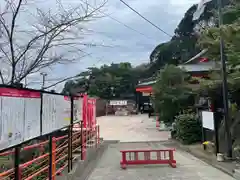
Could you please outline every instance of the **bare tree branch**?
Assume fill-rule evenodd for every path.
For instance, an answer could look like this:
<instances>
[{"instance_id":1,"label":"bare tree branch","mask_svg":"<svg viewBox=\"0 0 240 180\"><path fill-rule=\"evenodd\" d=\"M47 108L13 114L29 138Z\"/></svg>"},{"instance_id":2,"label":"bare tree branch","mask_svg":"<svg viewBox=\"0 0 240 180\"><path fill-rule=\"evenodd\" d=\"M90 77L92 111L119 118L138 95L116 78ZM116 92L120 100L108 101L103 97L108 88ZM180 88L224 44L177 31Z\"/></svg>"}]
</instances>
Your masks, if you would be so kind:
<instances>
[{"instance_id":1,"label":"bare tree branch","mask_svg":"<svg viewBox=\"0 0 240 180\"><path fill-rule=\"evenodd\" d=\"M37 15L32 14L32 18L35 15L37 21L31 24L31 27L26 30L19 30L21 23L19 22L17 17L25 13L20 9L30 1L18 0L19 1L11 0L5 0L6 4L3 12L0 12L0 27L2 27L3 34L0 46L0 57L8 64L11 71L10 79L5 82L3 72L0 68L0 78L3 83L11 84L20 82L30 74L40 71L41 69L48 68L57 64L67 63L71 63L86 56L86 54L77 46L97 47L95 46L110 47L110 46L81 42L82 38L77 37L79 33L83 34L85 28L84 25L93 20L99 18L98 13L101 8L108 2L105 0L94 8L90 7L88 0L81 0L78 6L71 8L65 9L59 0L57 2L58 8L57 12L50 11L44 11L41 9L36 9ZM67 58L66 53L75 53L80 57ZM65 46L69 49L63 53L56 53L62 50ZM11 18L9 22L9 15L11 15ZM26 39L22 37L26 35ZM78 38L79 42L76 42Z\"/></svg>"}]
</instances>

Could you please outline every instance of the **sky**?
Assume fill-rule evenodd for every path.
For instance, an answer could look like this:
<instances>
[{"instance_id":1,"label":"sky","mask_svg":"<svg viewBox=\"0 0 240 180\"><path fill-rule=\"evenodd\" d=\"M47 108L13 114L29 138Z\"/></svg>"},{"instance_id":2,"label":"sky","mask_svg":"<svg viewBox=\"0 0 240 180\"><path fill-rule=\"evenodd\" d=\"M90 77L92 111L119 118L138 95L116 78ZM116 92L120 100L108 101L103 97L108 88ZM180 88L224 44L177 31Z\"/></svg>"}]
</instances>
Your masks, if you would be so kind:
<instances>
[{"instance_id":1,"label":"sky","mask_svg":"<svg viewBox=\"0 0 240 180\"><path fill-rule=\"evenodd\" d=\"M94 31L91 36L86 37L86 42L93 42L99 44L103 43L105 45L114 46L110 48L99 47L91 48L87 48L87 52L93 55L83 59L78 63L73 65L69 65L68 68L64 67L59 68L59 71L65 69L67 74L74 75L75 72L78 72L90 66L99 66L103 64L109 64L112 62L116 63L121 62L129 62L134 65L138 65L145 62L149 62L149 55L157 45L170 39L170 37L166 35L145 21L135 13L118 0L109 0L103 10L105 14L110 14L111 17L104 17L94 22L89 24L88 28ZM189 7L199 0L146 0L126 0L125 2L127 3L145 17L171 35L173 35L175 29ZM132 30L115 21L114 18L132 28Z\"/></svg>"},{"instance_id":2,"label":"sky","mask_svg":"<svg viewBox=\"0 0 240 180\"><path fill-rule=\"evenodd\" d=\"M108 3L100 10L105 14L99 13L103 17L88 23L86 23L84 27L88 29L90 33L89 33L81 40L85 43L93 43L111 47L96 46L98 47L84 47L84 52L92 55L80 59L76 62L72 64L62 65L58 65L52 68L51 71L47 71L48 75L46 79L57 79L76 75L90 66L96 66L98 67L105 64L124 62L129 62L135 66L144 63L149 62L149 55L158 44L168 41L170 37L166 35L145 21L135 13L118 0L108 0ZM124 1L152 22L161 28L169 34L173 35L175 29L189 7L195 3L196 3L200 0L126 0ZM33 5L36 7L46 9L55 5L56 0L43 1L39 0L40 3ZM78 5L79 0L61 0L63 4L73 7ZM58 91L63 88L63 83L54 88ZM39 79L39 74L36 74L33 79ZM54 81L46 81L47 86ZM37 83L31 86L36 87L41 84ZM103 0L88 0L97 2ZM127 26L131 27L132 29L125 27Z\"/></svg>"},{"instance_id":3,"label":"sky","mask_svg":"<svg viewBox=\"0 0 240 180\"><path fill-rule=\"evenodd\" d=\"M166 35L142 19L118 0L109 0L103 11L106 15L110 13L111 17L104 17L88 25L88 28L94 31L90 36L85 37L85 42L90 42L112 46L114 46L110 48L98 47L85 49L88 53L92 53L92 56L82 59L78 66L74 65L73 68L79 69L77 68L83 69L86 67L94 65L98 66L107 63L115 62L116 63L126 61L131 62L134 66L145 62L149 62L149 56L152 51L157 45L170 39L170 37ZM175 29L187 9L193 4L197 2L197 0L170 0L166 1L160 0L149 0L145 1L135 0L126 0L127 3L148 19L168 33L173 35ZM113 20L112 17L141 33L138 33ZM68 69L72 72L72 68Z\"/></svg>"}]
</instances>

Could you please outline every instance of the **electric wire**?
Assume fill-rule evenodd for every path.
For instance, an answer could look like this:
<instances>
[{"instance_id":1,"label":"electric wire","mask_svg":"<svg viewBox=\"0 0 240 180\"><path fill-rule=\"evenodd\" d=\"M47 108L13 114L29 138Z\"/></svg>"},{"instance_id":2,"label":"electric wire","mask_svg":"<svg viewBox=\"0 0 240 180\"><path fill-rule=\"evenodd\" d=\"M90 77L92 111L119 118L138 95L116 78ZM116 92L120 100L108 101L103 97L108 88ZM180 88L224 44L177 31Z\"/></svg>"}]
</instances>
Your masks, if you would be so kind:
<instances>
[{"instance_id":1,"label":"electric wire","mask_svg":"<svg viewBox=\"0 0 240 180\"><path fill-rule=\"evenodd\" d=\"M168 33L162 29L158 26L156 25L152 22L142 15L136 10L126 3L125 1L121 0L120 0L122 3L138 15L143 19L152 25L152 26L156 28L163 33L172 38L173 36Z\"/></svg>"}]
</instances>

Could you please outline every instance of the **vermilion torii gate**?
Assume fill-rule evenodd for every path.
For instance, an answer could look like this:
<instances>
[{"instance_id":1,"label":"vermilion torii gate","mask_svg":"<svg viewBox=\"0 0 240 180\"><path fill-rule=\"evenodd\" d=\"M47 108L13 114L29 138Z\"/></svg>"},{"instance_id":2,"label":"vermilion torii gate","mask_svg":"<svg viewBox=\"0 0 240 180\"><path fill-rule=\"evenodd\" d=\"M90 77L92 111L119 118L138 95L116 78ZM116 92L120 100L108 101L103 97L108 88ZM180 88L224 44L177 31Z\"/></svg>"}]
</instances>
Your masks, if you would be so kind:
<instances>
[{"instance_id":1,"label":"vermilion torii gate","mask_svg":"<svg viewBox=\"0 0 240 180\"><path fill-rule=\"evenodd\" d=\"M219 70L218 69L215 62L211 61L210 61L206 58L202 57L206 52L208 50L204 50L183 64L177 66L182 69L194 77L208 77L209 71L215 70ZM136 88L136 101L138 106L138 110L140 110L140 105L144 103L145 102L149 102L150 93L151 95L153 92L152 86L156 83L156 79L150 78L151 79L147 79L142 82L139 82L139 83Z\"/></svg>"},{"instance_id":2,"label":"vermilion torii gate","mask_svg":"<svg viewBox=\"0 0 240 180\"><path fill-rule=\"evenodd\" d=\"M197 55L186 62L183 64L177 66L180 68L185 70L183 71L185 71L193 77L202 77L207 78L210 70L218 70L216 67L216 63L208 60L207 58L203 58L202 55L204 55L205 52L206 54L206 50L204 50L198 54ZM156 82L156 80L154 79L149 79L139 83L136 88L136 102L138 109L139 112L140 110L140 106L144 104L145 103L149 103L151 94L153 94L153 86Z\"/></svg>"},{"instance_id":3,"label":"vermilion torii gate","mask_svg":"<svg viewBox=\"0 0 240 180\"><path fill-rule=\"evenodd\" d=\"M150 100L150 98L149 98L153 92L152 86L154 85L156 81L149 81L147 82L139 83L136 88L136 103L139 111L142 104L147 102L147 104Z\"/></svg>"}]
</instances>

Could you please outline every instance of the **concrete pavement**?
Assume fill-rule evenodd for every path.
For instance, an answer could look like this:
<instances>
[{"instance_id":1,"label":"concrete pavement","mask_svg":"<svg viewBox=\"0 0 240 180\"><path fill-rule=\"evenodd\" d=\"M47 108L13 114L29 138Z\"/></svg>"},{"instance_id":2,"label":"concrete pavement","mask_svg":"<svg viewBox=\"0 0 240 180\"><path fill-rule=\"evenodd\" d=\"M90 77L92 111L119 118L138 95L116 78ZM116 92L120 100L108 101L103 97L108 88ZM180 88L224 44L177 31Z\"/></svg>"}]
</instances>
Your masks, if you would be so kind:
<instances>
[{"instance_id":1,"label":"concrete pavement","mask_svg":"<svg viewBox=\"0 0 240 180\"><path fill-rule=\"evenodd\" d=\"M137 143L126 143L112 144L105 152L97 166L94 170L90 176L88 180L149 180L210 180L219 180L217 179L226 180L233 180L235 179L212 167L198 159L187 153L178 150L175 154L175 158L177 161L177 168L172 168L166 165L159 166L153 165L155 166L137 166L131 167L129 166L126 170L122 170L119 163L121 158L119 151L123 149L135 149L139 148L142 149L149 148L153 149L164 148L161 144L156 142L148 143L141 142Z\"/></svg>"},{"instance_id":2,"label":"concrete pavement","mask_svg":"<svg viewBox=\"0 0 240 180\"><path fill-rule=\"evenodd\" d=\"M226 180L234 180L234 178L229 176L189 154L177 149L175 156L177 163L177 168L172 168L166 165L160 166L141 166L129 167L125 170L122 170L119 163L121 158L120 150L129 149L155 149L164 148L164 141L166 142L170 132L160 132L155 129L155 122L149 120L147 116L143 115L127 117L124 116L120 117L103 117L98 120L101 127L101 136L109 140L120 140L122 143L111 144L105 152L88 179L89 180L145 180L149 179L154 180L219 180L217 179Z\"/></svg>"}]
</instances>

